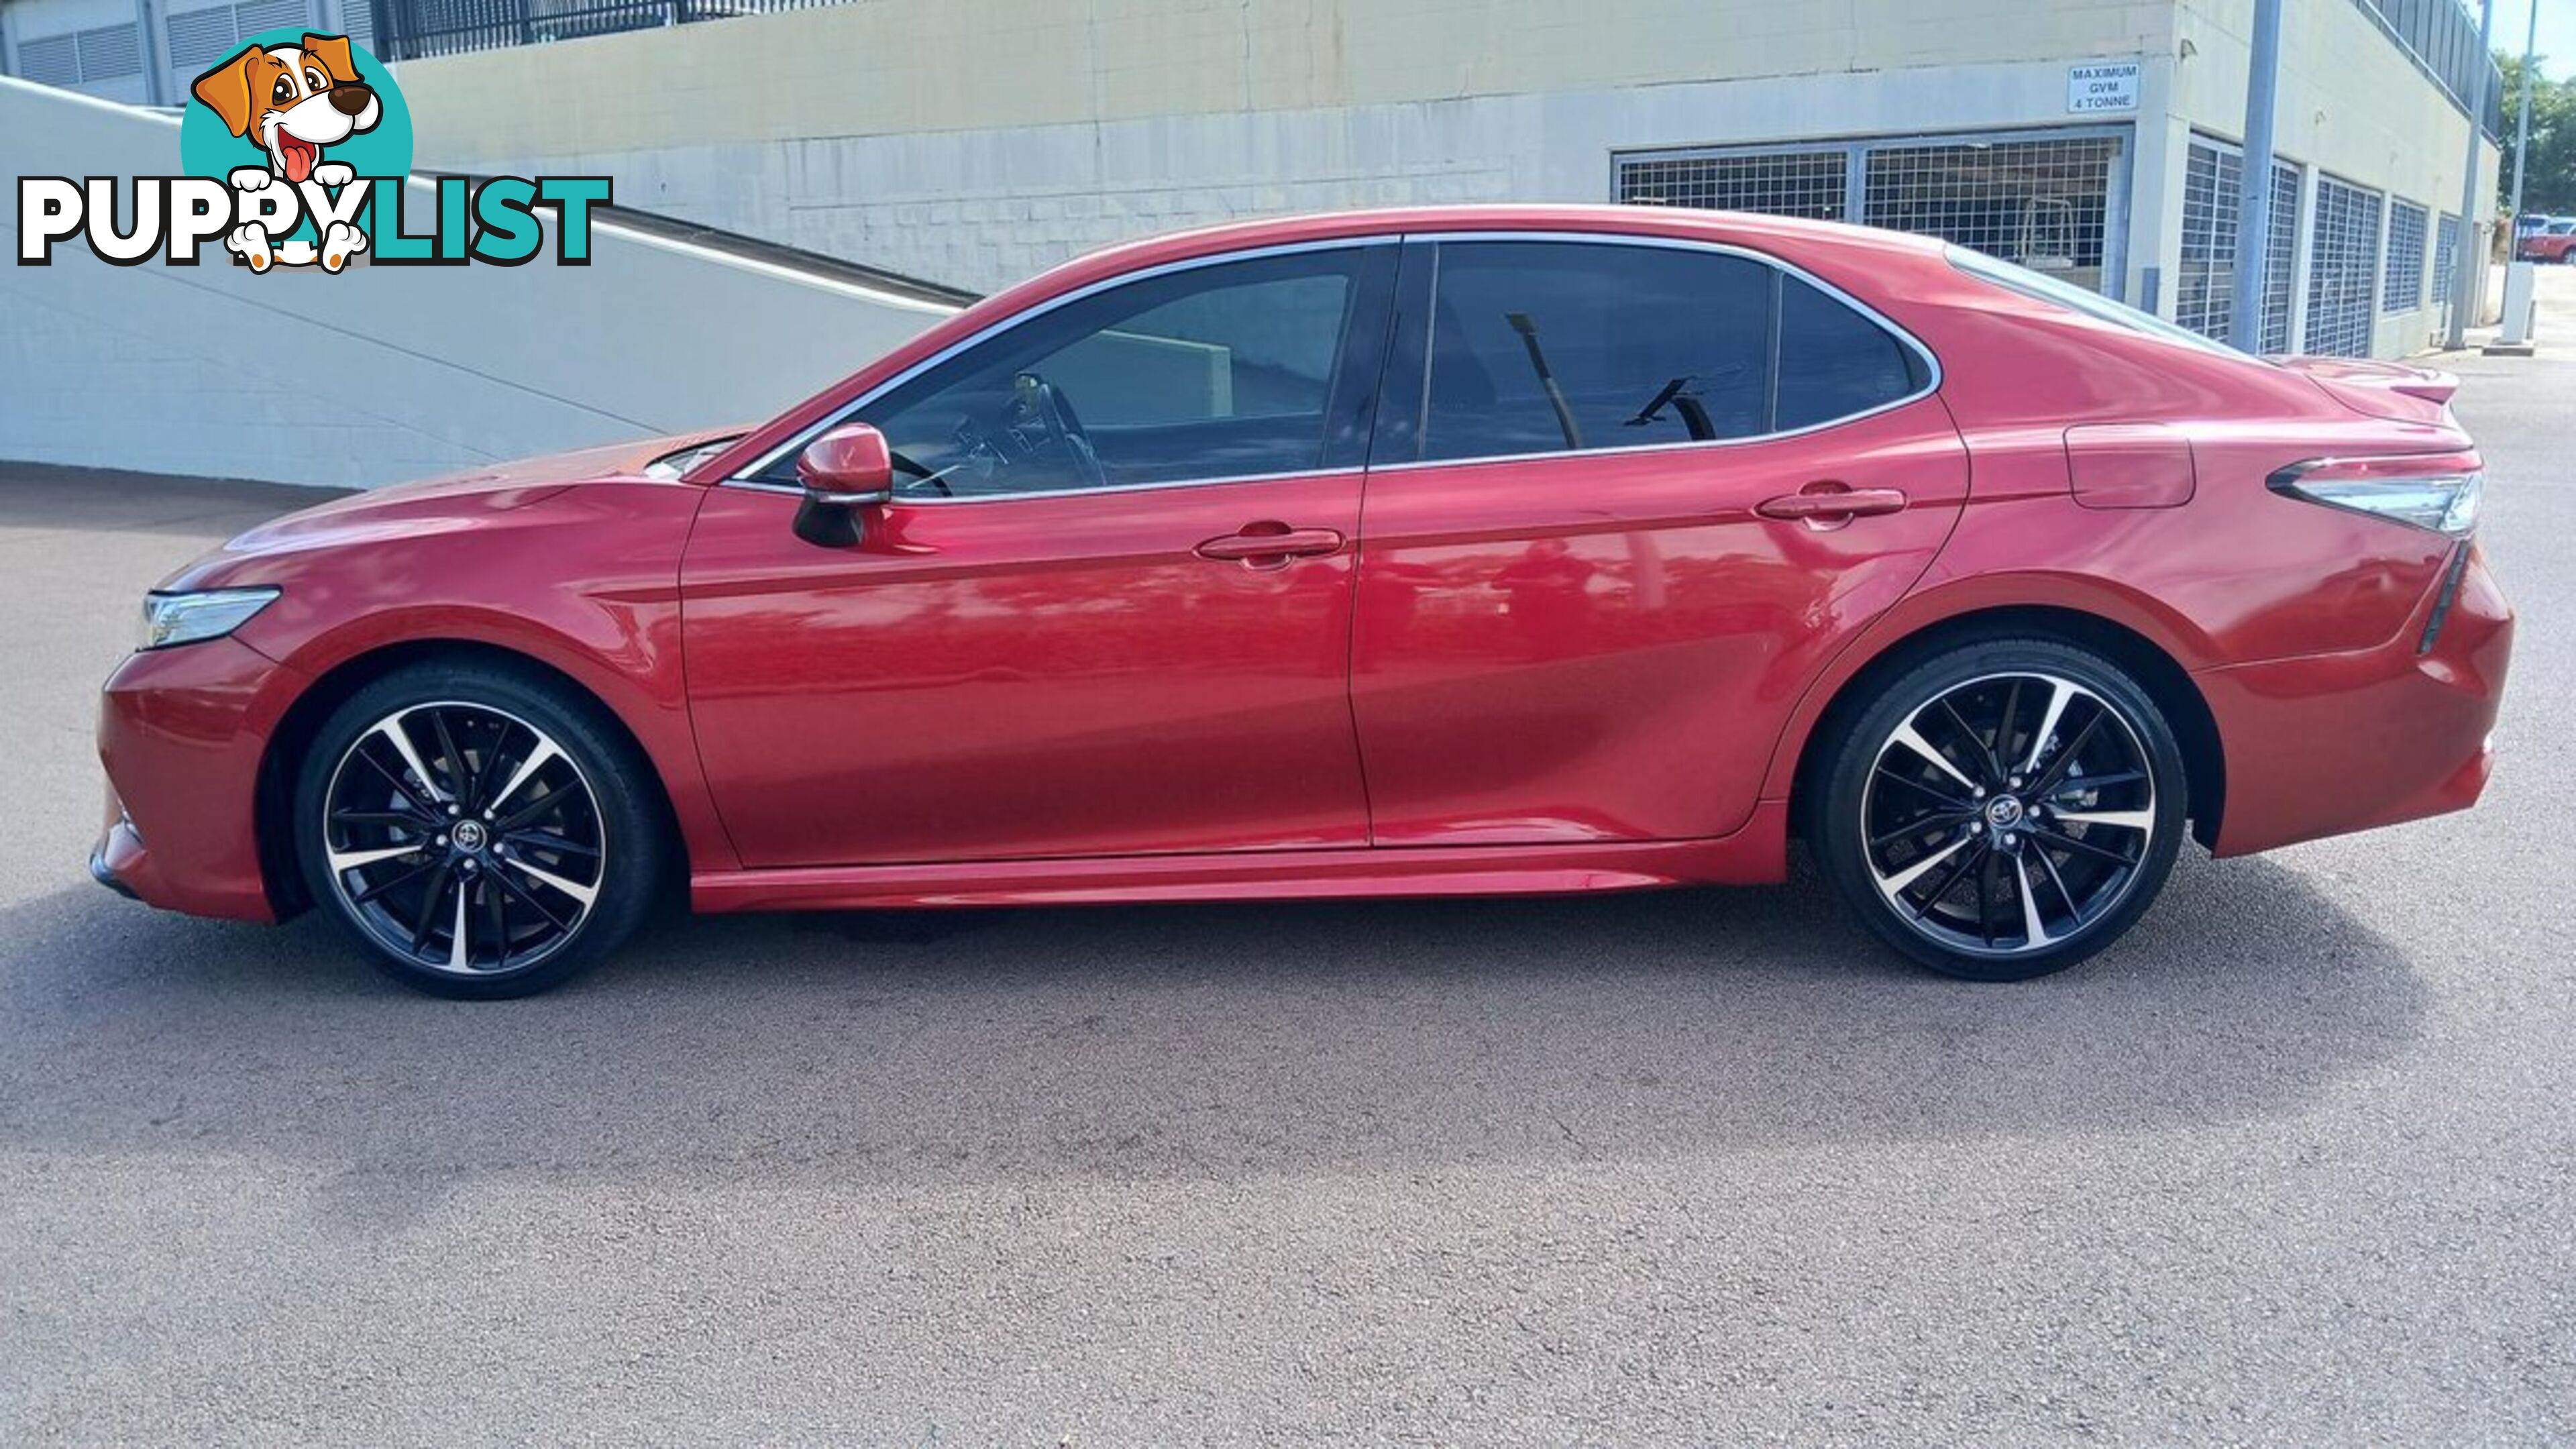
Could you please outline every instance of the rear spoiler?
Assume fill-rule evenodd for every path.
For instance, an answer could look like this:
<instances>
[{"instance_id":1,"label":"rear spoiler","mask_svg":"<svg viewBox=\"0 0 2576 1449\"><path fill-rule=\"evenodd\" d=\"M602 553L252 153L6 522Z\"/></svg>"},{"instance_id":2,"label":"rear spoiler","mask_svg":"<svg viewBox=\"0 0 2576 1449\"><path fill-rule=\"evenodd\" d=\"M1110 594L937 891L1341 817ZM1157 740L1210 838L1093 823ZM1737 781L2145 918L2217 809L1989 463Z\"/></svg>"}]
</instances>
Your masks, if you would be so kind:
<instances>
[{"instance_id":1,"label":"rear spoiler","mask_svg":"<svg viewBox=\"0 0 2576 1449\"><path fill-rule=\"evenodd\" d=\"M2304 375L2339 402L2365 415L2409 421L2437 421L2445 414L2461 383L2454 373L2399 363L2335 357L2292 356L2273 359L2280 367Z\"/></svg>"}]
</instances>

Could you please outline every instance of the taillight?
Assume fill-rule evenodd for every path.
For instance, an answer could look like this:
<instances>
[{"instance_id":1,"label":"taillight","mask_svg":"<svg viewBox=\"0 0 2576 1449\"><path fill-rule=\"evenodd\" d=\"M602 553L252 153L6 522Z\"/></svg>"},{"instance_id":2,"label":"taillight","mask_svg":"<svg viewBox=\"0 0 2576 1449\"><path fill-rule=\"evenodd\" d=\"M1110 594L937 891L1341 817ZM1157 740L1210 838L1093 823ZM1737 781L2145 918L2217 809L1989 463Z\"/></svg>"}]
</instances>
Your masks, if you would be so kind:
<instances>
[{"instance_id":1,"label":"taillight","mask_svg":"<svg viewBox=\"0 0 2576 1449\"><path fill-rule=\"evenodd\" d=\"M2320 459L2293 465L2274 473L2267 482L2272 491L2311 502L2370 515L2456 537L2472 532L2483 486L2482 461L2474 451L2440 454Z\"/></svg>"}]
</instances>

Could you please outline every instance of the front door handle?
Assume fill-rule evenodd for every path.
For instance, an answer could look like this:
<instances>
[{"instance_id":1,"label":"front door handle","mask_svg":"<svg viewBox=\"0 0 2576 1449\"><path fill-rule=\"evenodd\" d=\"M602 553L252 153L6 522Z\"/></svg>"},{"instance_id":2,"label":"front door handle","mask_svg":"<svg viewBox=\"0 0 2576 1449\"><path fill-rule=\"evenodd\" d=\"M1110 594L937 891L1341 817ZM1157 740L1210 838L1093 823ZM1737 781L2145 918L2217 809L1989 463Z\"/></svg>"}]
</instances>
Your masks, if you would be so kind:
<instances>
[{"instance_id":1,"label":"front door handle","mask_svg":"<svg viewBox=\"0 0 2576 1449\"><path fill-rule=\"evenodd\" d=\"M1340 551L1346 540L1339 531L1319 528L1293 529L1282 524L1265 522L1247 525L1237 533L1211 538L1197 545L1195 551L1204 558L1221 561L1239 561L1254 567L1279 567L1296 558L1328 555Z\"/></svg>"},{"instance_id":2,"label":"front door handle","mask_svg":"<svg viewBox=\"0 0 2576 1449\"><path fill-rule=\"evenodd\" d=\"M1821 525L1837 524L1855 517L1892 513L1903 510L1909 501L1903 491L1892 488L1852 489L1838 483L1817 483L1796 494L1778 496L1756 505L1755 512L1764 517L1781 520L1802 520Z\"/></svg>"}]
</instances>

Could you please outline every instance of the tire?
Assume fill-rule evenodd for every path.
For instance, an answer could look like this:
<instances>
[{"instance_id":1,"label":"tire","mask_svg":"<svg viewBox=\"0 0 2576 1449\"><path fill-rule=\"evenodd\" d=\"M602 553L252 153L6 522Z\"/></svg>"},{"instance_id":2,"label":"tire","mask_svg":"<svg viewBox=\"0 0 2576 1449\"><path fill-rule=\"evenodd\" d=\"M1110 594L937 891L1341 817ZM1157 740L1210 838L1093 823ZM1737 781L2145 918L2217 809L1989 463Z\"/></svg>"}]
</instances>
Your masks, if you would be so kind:
<instances>
[{"instance_id":1,"label":"tire","mask_svg":"<svg viewBox=\"0 0 2576 1449\"><path fill-rule=\"evenodd\" d=\"M517 998L553 988L603 959L636 928L660 895L672 850L649 765L594 701L534 671L475 661L410 665L364 686L330 713L299 766L294 796L297 854L311 895L348 928L372 960L396 980L431 995L474 1000Z\"/></svg>"},{"instance_id":2,"label":"tire","mask_svg":"<svg viewBox=\"0 0 2576 1449\"><path fill-rule=\"evenodd\" d=\"M2169 722L2143 687L2109 659L2059 640L2031 637L1983 640L1952 647L1903 670L1867 701L1828 748L1820 808L1809 821L1809 840L1829 881L1872 933L1917 963L1947 975L1979 981L2023 981L2071 967L2114 942L2149 908L2169 874L2185 829L2188 789L2181 751Z\"/></svg>"}]
</instances>

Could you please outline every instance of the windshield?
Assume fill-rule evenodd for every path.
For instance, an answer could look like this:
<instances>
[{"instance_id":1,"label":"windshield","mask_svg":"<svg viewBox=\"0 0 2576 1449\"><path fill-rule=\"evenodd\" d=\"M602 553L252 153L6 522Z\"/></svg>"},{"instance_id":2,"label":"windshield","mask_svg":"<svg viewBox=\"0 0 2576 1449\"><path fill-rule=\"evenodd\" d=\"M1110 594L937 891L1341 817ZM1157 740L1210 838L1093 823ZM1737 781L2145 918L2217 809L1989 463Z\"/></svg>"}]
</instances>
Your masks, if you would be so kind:
<instances>
[{"instance_id":1,"label":"windshield","mask_svg":"<svg viewBox=\"0 0 2576 1449\"><path fill-rule=\"evenodd\" d=\"M2242 360L2249 355L2098 293L1956 244L1946 248L1952 265L1964 273L2014 292L2069 309L2095 320L2165 341Z\"/></svg>"}]
</instances>

